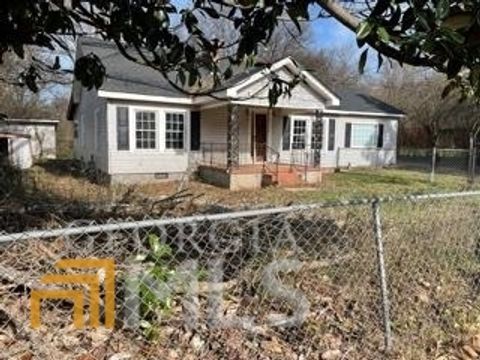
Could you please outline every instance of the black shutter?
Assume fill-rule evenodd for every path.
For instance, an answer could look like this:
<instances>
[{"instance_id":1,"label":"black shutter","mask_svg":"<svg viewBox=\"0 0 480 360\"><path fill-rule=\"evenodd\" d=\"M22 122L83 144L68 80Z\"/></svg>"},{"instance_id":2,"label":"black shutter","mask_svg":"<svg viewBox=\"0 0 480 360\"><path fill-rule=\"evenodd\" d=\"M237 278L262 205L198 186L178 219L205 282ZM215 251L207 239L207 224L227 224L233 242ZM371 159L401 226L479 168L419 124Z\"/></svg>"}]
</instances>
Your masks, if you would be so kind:
<instances>
[{"instance_id":1,"label":"black shutter","mask_svg":"<svg viewBox=\"0 0 480 360\"><path fill-rule=\"evenodd\" d=\"M352 124L350 123L346 123L345 130L345 148L350 148L351 146L351 142Z\"/></svg>"},{"instance_id":2,"label":"black shutter","mask_svg":"<svg viewBox=\"0 0 480 360\"><path fill-rule=\"evenodd\" d=\"M282 143L282 149L285 151L290 150L290 118L287 116L286 115L283 119L283 124Z\"/></svg>"},{"instance_id":3,"label":"black shutter","mask_svg":"<svg viewBox=\"0 0 480 360\"><path fill-rule=\"evenodd\" d=\"M333 151L335 148L335 135L336 131L335 126L336 128L336 123L335 119L331 118L329 119L328 132L328 149L329 151Z\"/></svg>"},{"instance_id":4,"label":"black shutter","mask_svg":"<svg viewBox=\"0 0 480 360\"><path fill-rule=\"evenodd\" d=\"M377 148L383 148L384 140L384 124L379 124L378 129L378 135L377 144Z\"/></svg>"},{"instance_id":5,"label":"black shutter","mask_svg":"<svg viewBox=\"0 0 480 360\"><path fill-rule=\"evenodd\" d=\"M201 117L201 112L199 111L192 111L190 115L190 148L192 151L196 151L200 150L200 133L201 129L200 125Z\"/></svg>"},{"instance_id":6,"label":"black shutter","mask_svg":"<svg viewBox=\"0 0 480 360\"><path fill-rule=\"evenodd\" d=\"M129 141L129 107L116 107L116 119L117 141L117 150L129 150L130 146Z\"/></svg>"}]
</instances>

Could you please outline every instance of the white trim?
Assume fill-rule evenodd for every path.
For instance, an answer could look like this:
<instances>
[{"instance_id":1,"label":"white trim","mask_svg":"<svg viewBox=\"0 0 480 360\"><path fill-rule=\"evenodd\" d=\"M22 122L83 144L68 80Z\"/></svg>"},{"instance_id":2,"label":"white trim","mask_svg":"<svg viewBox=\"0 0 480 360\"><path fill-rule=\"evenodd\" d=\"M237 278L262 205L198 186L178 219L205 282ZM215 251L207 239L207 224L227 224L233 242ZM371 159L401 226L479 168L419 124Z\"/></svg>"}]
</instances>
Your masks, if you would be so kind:
<instances>
[{"instance_id":1,"label":"white trim","mask_svg":"<svg viewBox=\"0 0 480 360\"><path fill-rule=\"evenodd\" d=\"M56 120L52 119L53 120L47 119L20 119L16 118L10 119L12 118L8 118L3 121L7 124L12 123L33 125L38 124L51 125L55 125L59 124L60 120Z\"/></svg>"},{"instance_id":2,"label":"white trim","mask_svg":"<svg viewBox=\"0 0 480 360\"><path fill-rule=\"evenodd\" d=\"M164 109L163 112L164 121L163 134L163 143L165 153L171 153L186 152L190 151L190 144L188 140L190 137L189 129L190 119L190 112L186 110L180 110ZM183 149L168 149L166 146L166 117L167 113L170 114L178 114L183 115Z\"/></svg>"},{"instance_id":3,"label":"white trim","mask_svg":"<svg viewBox=\"0 0 480 360\"><path fill-rule=\"evenodd\" d=\"M269 68L261 71L253 75L236 85L227 89L226 93L228 97L234 99L238 96L238 92L266 76L269 73L276 71L281 68L284 67L290 68L294 72L296 71L303 75L306 83L324 97L326 96L328 105L338 106L340 103L340 99L330 91L306 70L300 70L292 58L288 57L275 63ZM238 102L242 104L242 101Z\"/></svg>"},{"instance_id":4,"label":"white trim","mask_svg":"<svg viewBox=\"0 0 480 360\"><path fill-rule=\"evenodd\" d=\"M310 116L302 115L290 115L290 151L305 151L310 149L311 144L311 133L312 119ZM295 121L305 121L305 140L304 138L305 147L302 149L295 149L293 148L294 126Z\"/></svg>"},{"instance_id":5,"label":"white trim","mask_svg":"<svg viewBox=\"0 0 480 360\"><path fill-rule=\"evenodd\" d=\"M118 92L114 92L99 90L97 95L102 98L114 99L119 100L140 101L157 102L178 104L191 105L199 103L201 99L197 99L193 97L176 97L160 96L146 95L131 93Z\"/></svg>"},{"instance_id":6,"label":"white trim","mask_svg":"<svg viewBox=\"0 0 480 360\"><path fill-rule=\"evenodd\" d=\"M365 116L380 117L399 118L403 118L407 116L404 114L382 113L368 112L354 111L332 110L326 109L322 111L322 116L338 115L353 116Z\"/></svg>"},{"instance_id":7,"label":"white trim","mask_svg":"<svg viewBox=\"0 0 480 360\"><path fill-rule=\"evenodd\" d=\"M353 142L354 136L354 128L359 126L363 126L367 125L376 127L375 128L375 138L377 145L378 143L379 125L384 123L378 122L350 122L351 126L351 130L350 147L352 149L377 149L375 150L382 149L375 145L373 146L355 146Z\"/></svg>"},{"instance_id":8,"label":"white trim","mask_svg":"<svg viewBox=\"0 0 480 360\"><path fill-rule=\"evenodd\" d=\"M133 124L131 132L131 137L133 137L133 142L130 148L130 152L154 152L163 151L160 140L161 138L160 134L161 130L160 125L161 121L160 120L160 113L156 108L155 110L151 108L145 107L134 107L130 107L132 114L132 120ZM155 117L155 148L138 148L137 145L136 130L137 132L136 121L136 114L141 112L154 113Z\"/></svg>"}]
</instances>

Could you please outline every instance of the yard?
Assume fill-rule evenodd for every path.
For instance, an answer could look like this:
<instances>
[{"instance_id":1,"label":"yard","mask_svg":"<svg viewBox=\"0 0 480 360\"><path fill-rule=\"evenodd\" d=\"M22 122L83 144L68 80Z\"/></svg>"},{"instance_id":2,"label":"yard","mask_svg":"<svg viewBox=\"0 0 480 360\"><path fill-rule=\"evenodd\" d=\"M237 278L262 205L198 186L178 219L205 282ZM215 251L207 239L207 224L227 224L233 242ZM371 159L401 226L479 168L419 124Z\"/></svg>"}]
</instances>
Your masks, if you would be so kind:
<instances>
[{"instance_id":1,"label":"yard","mask_svg":"<svg viewBox=\"0 0 480 360\"><path fill-rule=\"evenodd\" d=\"M325 201L340 199L404 194L409 193L421 193L459 191L470 189L465 176L448 174L438 175L435 183L429 183L427 172L388 168L390 169L371 169L347 170L337 173L325 174L323 183L319 186L290 189L286 188L270 187L259 190L234 192L192 180L184 186L198 205L217 204L238 208L258 206ZM75 203L100 203L104 204L149 199L160 199L173 194L180 188L178 183L162 183L133 186L107 186L96 184L90 181L71 163L63 161L51 161L36 166L22 176L22 191L18 192L22 196L12 196L22 203L26 199L30 203L68 204ZM480 188L477 184L474 188Z\"/></svg>"}]
</instances>

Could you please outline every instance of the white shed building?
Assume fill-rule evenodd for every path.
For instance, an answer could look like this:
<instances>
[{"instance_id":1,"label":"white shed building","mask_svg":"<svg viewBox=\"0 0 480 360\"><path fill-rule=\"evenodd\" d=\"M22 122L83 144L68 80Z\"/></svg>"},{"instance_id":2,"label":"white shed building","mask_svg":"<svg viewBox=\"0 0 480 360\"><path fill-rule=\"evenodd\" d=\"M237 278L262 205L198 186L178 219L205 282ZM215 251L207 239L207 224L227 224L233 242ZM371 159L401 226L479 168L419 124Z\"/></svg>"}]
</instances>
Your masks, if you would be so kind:
<instances>
[{"instance_id":1,"label":"white shed building","mask_svg":"<svg viewBox=\"0 0 480 360\"><path fill-rule=\"evenodd\" d=\"M0 161L7 161L14 166L21 169L26 169L30 168L35 160L44 159L51 159L56 157L56 131L59 121L46 119L8 119L0 121Z\"/></svg>"}]
</instances>

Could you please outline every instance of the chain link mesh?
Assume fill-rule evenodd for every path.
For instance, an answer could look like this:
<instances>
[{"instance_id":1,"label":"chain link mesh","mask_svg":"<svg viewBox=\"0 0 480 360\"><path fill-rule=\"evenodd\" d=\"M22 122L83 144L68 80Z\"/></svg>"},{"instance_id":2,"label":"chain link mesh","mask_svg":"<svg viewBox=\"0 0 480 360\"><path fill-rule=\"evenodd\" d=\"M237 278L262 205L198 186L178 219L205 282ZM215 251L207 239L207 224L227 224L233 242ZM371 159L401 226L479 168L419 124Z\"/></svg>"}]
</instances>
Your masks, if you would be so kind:
<instances>
[{"instance_id":1,"label":"chain link mesh","mask_svg":"<svg viewBox=\"0 0 480 360\"><path fill-rule=\"evenodd\" d=\"M69 227L0 235L0 359L253 359L433 359L452 355L467 334L475 334L479 314L477 297L480 269L478 211L480 196L418 201L406 200L381 202L381 220L394 345L393 352L387 355L384 350L385 339L378 257L371 200L332 205L297 206L186 218L102 223L73 223ZM83 330L74 328L72 320L73 304L67 300L43 300L41 308L42 327L33 330L30 325L30 299L32 290L53 288L42 283L42 275L90 273L98 276L103 291L106 280L102 270L59 269L56 265L60 259L110 258L115 260L116 323L114 329L88 328L91 317L88 286L80 284L55 284L54 288L82 290L85 294L84 315L86 326ZM102 292L100 303L100 323L105 321L106 295Z\"/></svg>"}]
</instances>

